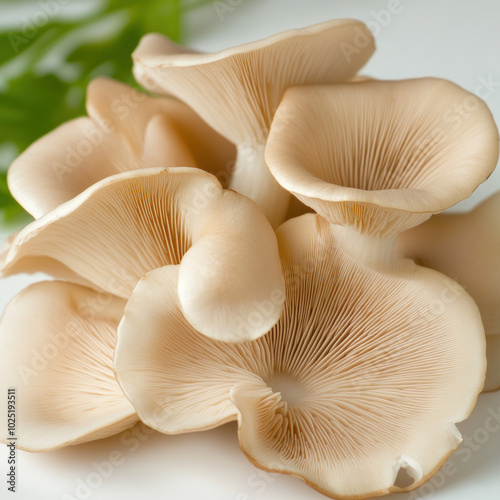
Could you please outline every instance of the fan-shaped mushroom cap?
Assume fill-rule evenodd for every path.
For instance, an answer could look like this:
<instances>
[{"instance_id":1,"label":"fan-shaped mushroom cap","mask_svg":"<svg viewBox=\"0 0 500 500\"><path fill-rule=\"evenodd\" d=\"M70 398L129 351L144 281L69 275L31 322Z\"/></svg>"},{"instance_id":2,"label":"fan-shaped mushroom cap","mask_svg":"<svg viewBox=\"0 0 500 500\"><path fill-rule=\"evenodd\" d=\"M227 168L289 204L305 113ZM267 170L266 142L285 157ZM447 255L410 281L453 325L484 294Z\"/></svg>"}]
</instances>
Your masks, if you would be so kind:
<instances>
[{"instance_id":1,"label":"fan-shaped mushroom cap","mask_svg":"<svg viewBox=\"0 0 500 500\"><path fill-rule=\"evenodd\" d=\"M209 127L187 106L172 98L151 98L126 85L100 77L90 83L87 94L87 105L89 118L79 118L64 124L34 143L12 164L8 174L9 187L14 196L28 212L37 218L74 197L96 182L116 173L150 167L197 166L213 173L223 172L234 159L236 153L232 145Z\"/></svg>"},{"instance_id":2,"label":"fan-shaped mushroom cap","mask_svg":"<svg viewBox=\"0 0 500 500\"><path fill-rule=\"evenodd\" d=\"M251 145L265 143L274 114L284 92L290 86L312 83L333 83L346 81L353 77L368 60L375 49L373 36L362 22L354 20L333 20L305 28L286 31L268 38L211 54L194 53L158 34L149 34L144 37L133 55L135 73L139 83L150 90L158 91L159 86L165 93L174 95L191 106L204 119L222 135L234 143Z\"/></svg>"},{"instance_id":3,"label":"fan-shaped mushroom cap","mask_svg":"<svg viewBox=\"0 0 500 500\"><path fill-rule=\"evenodd\" d=\"M184 313L192 325L204 334L229 341L238 341L255 338L265 333L278 321L284 300L284 286L275 234L259 208L250 200L232 191L225 191L215 177L198 169L174 168L170 169L146 169L115 175L99 182L78 196L27 226L15 239L5 259L3 270L5 275L30 271L32 259L37 257L40 271L51 271L42 267L45 262L51 266L56 261L93 284L97 288L127 299L136 284L148 271L167 265L180 265L178 292ZM268 308L260 323L252 322L254 309Z\"/></svg>"},{"instance_id":4,"label":"fan-shaped mushroom cap","mask_svg":"<svg viewBox=\"0 0 500 500\"><path fill-rule=\"evenodd\" d=\"M168 434L205 429L238 418L241 447L254 463L265 469L296 475L324 493L337 498L362 498L400 490L394 485L400 468L406 468L418 486L432 475L461 440L454 424L468 417L483 386L485 373L485 338L478 310L467 293L442 274L416 266L408 259L396 273L381 273L348 256L336 242L334 229L317 215L307 215L287 222L278 231L287 296L281 321L264 337L244 344L227 344L201 336L186 323L173 293L160 294L154 291L177 279L174 266L150 272L137 286L128 302L118 333L115 367L118 381L146 424ZM440 307L442 293L451 283L455 288L455 300Z\"/></svg>"},{"instance_id":5,"label":"fan-shaped mushroom cap","mask_svg":"<svg viewBox=\"0 0 500 500\"><path fill-rule=\"evenodd\" d=\"M396 244L396 252L403 256L412 258L420 264L439 271L455 279L463 286L476 302L481 313L486 333L500 338L500 191L489 198L469 213L449 213L436 215L424 224L403 233L398 238ZM487 378L489 390L500 387L500 340L489 338L488 343L488 362L488 372L492 372ZM493 375L495 369L498 375ZM499 347L492 347L498 343Z\"/></svg>"},{"instance_id":6,"label":"fan-shaped mushroom cap","mask_svg":"<svg viewBox=\"0 0 500 500\"><path fill-rule=\"evenodd\" d=\"M90 289L76 285L54 281L34 284L17 295L6 308L0 323L0 386L4 395L0 403L3 414L7 415L7 388L15 388L17 401L16 430L16 447L27 451L45 451L102 438L118 433L132 426L138 419L133 407L123 394L114 376L113 361L117 327L122 315L125 301L108 294L99 294ZM2 443L7 441L2 432Z\"/></svg>"},{"instance_id":7,"label":"fan-shaped mushroom cap","mask_svg":"<svg viewBox=\"0 0 500 500\"><path fill-rule=\"evenodd\" d=\"M350 80L367 61L375 50L374 37L362 22L354 20L334 20L301 29L287 31L262 40L212 54L202 54L190 52L158 34L145 35L133 55L135 76L142 85L150 90L174 95L188 104L219 133L239 146L237 168L231 180L230 187L254 199L264 211L273 225L277 226L284 220L289 196L273 179L263 161L263 151L273 116L285 90L290 86L312 83L336 83Z\"/></svg>"},{"instance_id":8,"label":"fan-shaped mushroom cap","mask_svg":"<svg viewBox=\"0 0 500 500\"><path fill-rule=\"evenodd\" d=\"M442 211L470 195L493 171L498 159L498 131L492 116L483 101L450 82L431 78L401 81L368 81L351 84L297 87L287 91L276 114L266 149L266 163L280 184L333 223L356 227L358 231L372 236L391 237L424 221L433 213Z\"/></svg>"},{"instance_id":9,"label":"fan-shaped mushroom cap","mask_svg":"<svg viewBox=\"0 0 500 500\"><path fill-rule=\"evenodd\" d=\"M400 234L396 242L396 252L402 256L411 258L421 265L437 270L459 282L478 304L487 334L500 334L500 191L482 203L469 213L448 213L436 215L424 224Z\"/></svg>"}]
</instances>

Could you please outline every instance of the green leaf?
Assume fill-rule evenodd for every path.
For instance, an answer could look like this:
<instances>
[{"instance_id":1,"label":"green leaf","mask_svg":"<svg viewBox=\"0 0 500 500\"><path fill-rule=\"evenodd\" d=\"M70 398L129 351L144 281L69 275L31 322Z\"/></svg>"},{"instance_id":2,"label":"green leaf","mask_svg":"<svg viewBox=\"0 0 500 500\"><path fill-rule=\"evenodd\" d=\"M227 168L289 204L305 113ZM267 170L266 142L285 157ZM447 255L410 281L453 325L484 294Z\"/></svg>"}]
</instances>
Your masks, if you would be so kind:
<instances>
[{"instance_id":1,"label":"green leaf","mask_svg":"<svg viewBox=\"0 0 500 500\"><path fill-rule=\"evenodd\" d=\"M31 31L26 31L26 21L20 20L19 26L0 34L0 150L7 144L16 148L19 153L36 140L64 122L85 114L85 92L89 81L97 76L108 76L129 84L133 84L131 53L146 32L161 32L178 42L182 38L182 16L191 9L208 3L212 0L201 0L189 3L185 0L109 0L105 2L101 0L99 8L91 11L77 22L69 18L53 17L43 26ZM10 195L3 175L0 196L0 210L6 218L12 218L23 211ZM41 8L39 3L33 3L33 13L22 17L32 21ZM8 168L10 161L0 154L0 172ZM9 5L0 3L0 18Z\"/></svg>"},{"instance_id":2,"label":"green leaf","mask_svg":"<svg viewBox=\"0 0 500 500\"><path fill-rule=\"evenodd\" d=\"M17 226L29 222L30 217L22 208L12 196L7 186L6 173L4 172L0 172L0 222L2 226L9 225Z\"/></svg>"}]
</instances>

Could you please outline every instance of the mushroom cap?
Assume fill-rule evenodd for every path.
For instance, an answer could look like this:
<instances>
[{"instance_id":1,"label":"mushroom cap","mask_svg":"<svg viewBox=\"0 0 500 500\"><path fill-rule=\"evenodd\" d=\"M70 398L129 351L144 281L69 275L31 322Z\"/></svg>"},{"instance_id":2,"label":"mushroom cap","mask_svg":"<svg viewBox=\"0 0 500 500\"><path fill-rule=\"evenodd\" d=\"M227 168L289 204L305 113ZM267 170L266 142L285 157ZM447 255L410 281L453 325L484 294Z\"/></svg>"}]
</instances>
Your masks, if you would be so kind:
<instances>
[{"instance_id":1,"label":"mushroom cap","mask_svg":"<svg viewBox=\"0 0 500 500\"><path fill-rule=\"evenodd\" d=\"M486 333L500 335L500 192L497 192L468 213L448 213L436 215L423 224L399 235L396 241L396 252L403 257L411 258L421 265L438 271L458 281L474 299L480 309Z\"/></svg>"},{"instance_id":2,"label":"mushroom cap","mask_svg":"<svg viewBox=\"0 0 500 500\"><path fill-rule=\"evenodd\" d=\"M14 240L4 259L3 275L30 271L35 257L40 272L51 272L56 260L60 266L93 284L95 288L127 299L137 283L148 271L168 265L180 265L178 291L184 313L192 325L203 334L229 341L240 341L255 338L265 333L278 321L284 300L284 285L275 233L256 204L244 196L223 189L215 177L201 170L188 168L153 168L122 173L100 181L76 197L27 226ZM259 323L253 320L261 306L267 308Z\"/></svg>"},{"instance_id":3,"label":"mushroom cap","mask_svg":"<svg viewBox=\"0 0 500 500\"><path fill-rule=\"evenodd\" d=\"M222 135L234 143L251 145L265 143L272 119L284 91L290 86L312 83L334 83L350 80L367 61L375 50L373 35L362 22L354 20L333 20L305 28L286 31L268 38L211 54L193 53L158 34L149 34L143 38L133 55L135 76L139 83L149 90L174 95L191 106L208 123Z\"/></svg>"},{"instance_id":4,"label":"mushroom cap","mask_svg":"<svg viewBox=\"0 0 500 500\"><path fill-rule=\"evenodd\" d=\"M498 131L489 109L480 99L448 81L430 78L403 81L368 81L351 84L297 87L287 90L274 119L266 149L266 163L280 184L333 223L355 227L361 233L381 237L391 237L428 219L432 213L439 212L468 197L479 184L488 178L498 161Z\"/></svg>"},{"instance_id":5,"label":"mushroom cap","mask_svg":"<svg viewBox=\"0 0 500 500\"><path fill-rule=\"evenodd\" d=\"M9 187L13 195L26 210L37 218L76 196L93 184L111 175L140 168L181 166L198 167L214 173L224 173L236 154L234 147L206 124L197 114L184 104L172 98L151 98L124 84L105 78L98 78L90 83L87 92L87 106L89 118L83 117L67 122L34 143L14 161L8 173Z\"/></svg>"},{"instance_id":6,"label":"mushroom cap","mask_svg":"<svg viewBox=\"0 0 500 500\"><path fill-rule=\"evenodd\" d=\"M122 315L125 301L109 294L99 294L93 290L73 284L53 281L34 284L21 292L7 306L0 323L0 386L5 396L8 388L16 388L17 407L16 424L16 448L36 452L53 450L65 446L103 438L120 432L132 426L138 419L133 407L123 394L113 373L113 360L117 327ZM0 401L2 413L7 415L7 396ZM2 443L9 440L2 433Z\"/></svg>"},{"instance_id":7,"label":"mushroom cap","mask_svg":"<svg viewBox=\"0 0 500 500\"><path fill-rule=\"evenodd\" d=\"M423 224L399 235L396 241L396 251L399 255L411 258L421 265L434 269L458 281L467 291L478 305L488 339L488 377L487 390L500 389L500 374L493 374L500 371L500 347L494 347L500 341L490 337L500 337L500 192L497 192L469 213L449 213L436 215Z\"/></svg>"},{"instance_id":8,"label":"mushroom cap","mask_svg":"<svg viewBox=\"0 0 500 500\"><path fill-rule=\"evenodd\" d=\"M460 435L454 424L468 417L485 382L485 337L477 307L465 291L441 273L418 267L408 260L395 272L380 272L352 258L336 244L335 232L327 221L312 213L289 221L277 230L288 297L280 321L269 333L256 341L231 345L201 336L183 318L181 308L171 291L162 295L154 291L176 281L177 269L172 266L149 272L138 284L128 302L119 328L115 362L116 377L144 423L164 433L176 433L207 429L238 418L240 445L258 467L298 476L323 493L336 498L362 498L402 490L394 485L400 468L406 468L415 481L409 489L417 487L433 474L460 442ZM455 300L442 304L442 291L453 285Z\"/></svg>"}]
</instances>

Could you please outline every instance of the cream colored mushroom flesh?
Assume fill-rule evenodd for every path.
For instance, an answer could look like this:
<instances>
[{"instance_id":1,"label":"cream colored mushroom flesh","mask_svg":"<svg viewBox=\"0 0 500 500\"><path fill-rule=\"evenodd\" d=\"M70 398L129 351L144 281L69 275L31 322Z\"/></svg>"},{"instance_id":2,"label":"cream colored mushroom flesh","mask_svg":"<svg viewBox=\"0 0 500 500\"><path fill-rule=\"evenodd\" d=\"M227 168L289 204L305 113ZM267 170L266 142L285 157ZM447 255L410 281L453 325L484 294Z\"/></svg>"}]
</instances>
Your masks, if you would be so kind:
<instances>
[{"instance_id":1,"label":"cream colored mushroom flesh","mask_svg":"<svg viewBox=\"0 0 500 500\"><path fill-rule=\"evenodd\" d=\"M1 398L0 409L7 415L7 389L14 389L17 405L15 434L17 448L36 452L53 450L64 446L86 442L110 436L131 427L138 419L133 407L123 394L112 371L117 327L122 316L125 301L109 294L100 294L89 288L57 281L36 283L21 292L8 305L0 322L0 386L5 397ZM2 442L6 443L6 435L2 433Z\"/></svg>"},{"instance_id":2,"label":"cream colored mushroom flesh","mask_svg":"<svg viewBox=\"0 0 500 500\"><path fill-rule=\"evenodd\" d=\"M331 222L353 228L357 232L372 237L393 238L399 233L425 221L434 213L439 212L468 197L494 171L498 158L498 131L490 111L482 100L449 81L432 78L398 81L370 81L348 84L297 87L287 90L274 119L266 149L266 162L279 183Z\"/></svg>"},{"instance_id":3,"label":"cream colored mushroom flesh","mask_svg":"<svg viewBox=\"0 0 500 500\"><path fill-rule=\"evenodd\" d=\"M500 191L490 197L469 213L447 213L434 216L423 224L401 234L397 239L396 251L399 255L412 258L419 264L439 271L458 281L472 297L479 307L487 336L488 348L488 373L485 390L489 391L500 389Z\"/></svg>"},{"instance_id":4,"label":"cream colored mushroom flesh","mask_svg":"<svg viewBox=\"0 0 500 500\"><path fill-rule=\"evenodd\" d=\"M19 233L4 256L3 275L32 271L34 260L41 272L55 271L72 281L74 273L96 288L127 299L137 283L148 271L168 265L180 265L179 281L176 287L186 317L196 329L214 338L237 342L259 337L264 334L278 321L285 298L284 286L275 234L262 212L253 201L232 191L224 190L215 177L199 169L185 168L135 170L108 177L29 225Z\"/></svg>"},{"instance_id":5,"label":"cream colored mushroom flesh","mask_svg":"<svg viewBox=\"0 0 500 500\"><path fill-rule=\"evenodd\" d=\"M209 124L222 135L238 146L238 158L229 187L254 199L261 207L273 225L277 226L284 220L290 198L288 193L277 184L264 163L264 148L273 116L285 90L295 85L344 82L350 80L369 59L375 48L373 36L363 23L353 20L334 20L305 28L287 31L262 40L212 54L193 53L158 34L150 34L144 37L133 55L135 75L140 84L153 91L174 95L188 104Z\"/></svg>"},{"instance_id":6,"label":"cream colored mushroom flesh","mask_svg":"<svg viewBox=\"0 0 500 500\"><path fill-rule=\"evenodd\" d=\"M186 105L172 98L152 98L124 84L105 78L98 78L91 82L87 91L87 108L89 117L84 117L65 123L37 141L15 160L8 172L8 185L13 195L28 212L37 218L76 196L95 183L109 176L126 171L151 167L198 167L218 175L226 182L235 157L234 147L208 126Z\"/></svg>"},{"instance_id":7,"label":"cream colored mushroom flesh","mask_svg":"<svg viewBox=\"0 0 500 500\"><path fill-rule=\"evenodd\" d=\"M287 298L280 322L263 338L243 344L227 344L201 336L188 325L173 294L159 294L157 290L178 279L174 265L150 272L137 286L128 303L119 329L115 366L118 380L144 423L164 433L177 433L207 429L231 420L238 420L240 445L252 462L263 469L298 476L316 489L332 497L358 499L415 488L431 477L462 440L455 424L468 417L483 386L485 373L485 340L479 312L471 298L458 286L455 299L439 316L432 313L444 285L457 286L441 273L419 267L408 259L398 274L383 273L352 258L338 243L330 224L316 215L306 215L287 222L278 231ZM402 468L414 479L410 487L400 487L396 478Z\"/></svg>"}]
</instances>

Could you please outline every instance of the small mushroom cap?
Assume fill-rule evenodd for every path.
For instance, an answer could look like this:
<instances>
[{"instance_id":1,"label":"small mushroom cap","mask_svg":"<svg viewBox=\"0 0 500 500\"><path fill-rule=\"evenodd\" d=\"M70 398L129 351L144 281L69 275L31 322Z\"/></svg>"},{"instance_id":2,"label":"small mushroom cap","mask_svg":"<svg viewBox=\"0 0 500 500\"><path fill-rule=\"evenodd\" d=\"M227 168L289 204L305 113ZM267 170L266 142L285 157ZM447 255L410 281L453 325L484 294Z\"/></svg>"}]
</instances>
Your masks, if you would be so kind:
<instances>
[{"instance_id":1,"label":"small mushroom cap","mask_svg":"<svg viewBox=\"0 0 500 500\"><path fill-rule=\"evenodd\" d=\"M375 49L374 37L364 24L355 20L334 20L305 28L287 31L256 42L250 43L211 54L194 53L178 45L159 34L149 34L144 37L133 55L135 76L139 83L149 90L174 95L191 106L205 120L221 134L235 144L264 144L275 111L285 89L291 86L312 83L333 83L346 81L353 77L371 56Z\"/></svg>"},{"instance_id":2,"label":"small mushroom cap","mask_svg":"<svg viewBox=\"0 0 500 500\"><path fill-rule=\"evenodd\" d=\"M132 426L138 419L133 407L123 394L114 376L113 361L117 327L122 315L125 301L108 294L99 294L88 288L61 282L54 281L34 284L21 292L8 304L0 323L0 386L4 395L0 403L3 414L7 414L7 388L16 388L17 407L16 424L16 448L36 452L53 450L65 446L103 438L120 432ZM2 443L8 441L2 432Z\"/></svg>"},{"instance_id":3,"label":"small mushroom cap","mask_svg":"<svg viewBox=\"0 0 500 500\"><path fill-rule=\"evenodd\" d=\"M278 321L284 300L284 285L275 233L258 207L250 199L231 191L225 191L214 176L198 169L182 168L162 169L154 168L122 173L102 180L78 196L29 225L15 238L4 260L3 275L31 271L34 257L41 272L51 272L55 260L66 269L93 284L95 288L127 299L137 283L148 271L168 265L180 265L178 292L184 313L193 326L206 335L229 341L240 341L260 337ZM268 307L260 322L253 321L255 308Z\"/></svg>"},{"instance_id":4,"label":"small mushroom cap","mask_svg":"<svg viewBox=\"0 0 500 500\"><path fill-rule=\"evenodd\" d=\"M490 111L482 100L450 82L432 78L403 81L373 81L325 86L307 86L288 89L274 119L266 149L266 163L280 184L333 223L355 227L358 231L372 236L391 237L424 221L433 213L442 211L470 195L494 171L498 158L498 131Z\"/></svg>"},{"instance_id":5,"label":"small mushroom cap","mask_svg":"<svg viewBox=\"0 0 500 500\"><path fill-rule=\"evenodd\" d=\"M454 424L467 418L485 381L485 339L478 309L466 292L442 274L413 265L409 260L394 273L379 272L350 257L339 247L330 224L316 215L306 215L283 224L278 231L287 297L280 322L265 336L249 343L229 344L201 336L184 320L180 304L166 283L175 283L177 271L173 266L152 271L135 287L119 327L115 366L118 381L146 424L166 434L207 429L238 418L240 443L245 453L261 468L299 476L320 491L335 498L362 498L403 490L394 485L400 468L406 468L415 481L408 489L416 488L431 476L458 445L461 437ZM442 293L453 285L454 300L442 303Z\"/></svg>"},{"instance_id":6,"label":"small mushroom cap","mask_svg":"<svg viewBox=\"0 0 500 500\"><path fill-rule=\"evenodd\" d=\"M172 98L151 98L126 85L104 78L98 78L90 83L87 93L87 105L89 118L82 117L64 124L35 142L12 164L8 174L9 187L14 196L27 211L37 218L76 196L93 184L111 175L140 168L185 166L202 168L213 173L224 173L236 155L234 147L206 124L187 106Z\"/></svg>"},{"instance_id":7,"label":"small mushroom cap","mask_svg":"<svg viewBox=\"0 0 500 500\"><path fill-rule=\"evenodd\" d=\"M488 339L488 375L485 390L500 390L500 191L479 205L469 213L449 213L436 215L423 224L401 234L396 240L396 252L402 256L412 258L421 265L437 270L458 281L467 291L478 305Z\"/></svg>"}]
</instances>

